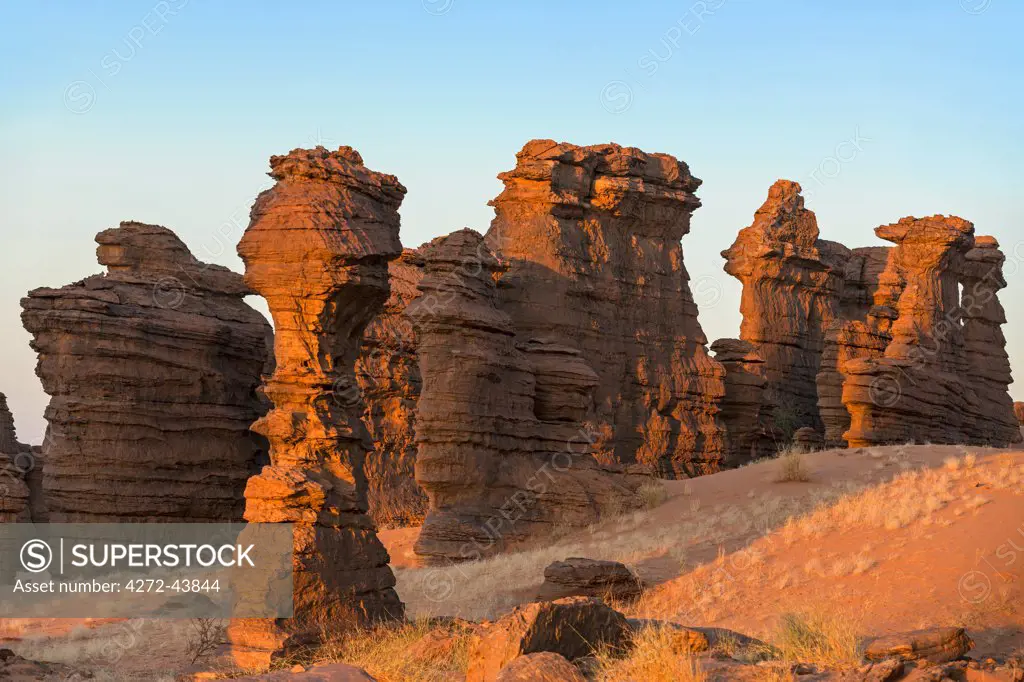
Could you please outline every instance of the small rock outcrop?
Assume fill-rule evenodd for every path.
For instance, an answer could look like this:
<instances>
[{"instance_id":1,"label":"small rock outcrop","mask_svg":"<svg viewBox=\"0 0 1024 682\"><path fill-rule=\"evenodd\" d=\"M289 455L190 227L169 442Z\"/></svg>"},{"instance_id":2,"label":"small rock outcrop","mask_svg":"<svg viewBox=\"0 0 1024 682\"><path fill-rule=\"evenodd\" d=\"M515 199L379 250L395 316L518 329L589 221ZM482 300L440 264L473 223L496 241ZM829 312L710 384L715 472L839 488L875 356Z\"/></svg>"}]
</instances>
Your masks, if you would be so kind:
<instances>
[{"instance_id":1,"label":"small rock outcrop","mask_svg":"<svg viewBox=\"0 0 1024 682\"><path fill-rule=\"evenodd\" d=\"M1005 258L996 239L989 236L976 236L973 249L967 251L961 273L962 293L960 302L965 349L969 368L968 373L976 395L972 441L1000 446L1021 441L1019 423L1008 388L1013 381L1002 326L1007 321L1004 309L998 298L998 291L1008 286L1002 272Z\"/></svg>"},{"instance_id":2,"label":"small rock outcrop","mask_svg":"<svg viewBox=\"0 0 1024 682\"><path fill-rule=\"evenodd\" d=\"M494 682L504 667L521 656L543 652L556 653L570 661L591 655L595 649L605 645L623 651L627 646L632 630L624 616L596 599L581 597L574 597L551 602L532 603L517 607L508 615L488 626L482 635L477 636L471 648L466 682Z\"/></svg>"},{"instance_id":3,"label":"small rock outcrop","mask_svg":"<svg viewBox=\"0 0 1024 682\"><path fill-rule=\"evenodd\" d=\"M821 449L823 441L819 433L813 427L801 427L794 432L793 437L793 445L800 450L804 452L810 452Z\"/></svg>"},{"instance_id":4,"label":"small rock outcrop","mask_svg":"<svg viewBox=\"0 0 1024 682\"><path fill-rule=\"evenodd\" d=\"M274 319L276 368L263 387L274 407L251 427L269 440L271 464L250 480L245 490L245 520L254 523L295 523L293 572L294 617L283 619L235 619L227 630L236 664L257 668L314 643L337 623L366 622L403 617L403 606L395 592L389 558L367 513L367 485L362 473L369 441L361 420L363 414L354 369L366 325L381 311L389 296L388 262L400 256L398 209L406 190L394 176L368 170L357 152L346 146L332 152L320 147L270 158L275 186L259 195L252 209L250 223L237 249L246 266L245 282L266 300Z\"/></svg>"},{"instance_id":5,"label":"small rock outcrop","mask_svg":"<svg viewBox=\"0 0 1024 682\"><path fill-rule=\"evenodd\" d=\"M515 169L499 175L505 189L491 202L496 214L487 236L488 244L509 266L498 280L498 308L507 314L520 341L537 338L578 349L599 379L587 425L599 461L650 464L664 477L674 478L714 472L724 456L725 436L718 405L725 392L723 367L709 356L683 261L681 238L689 232L691 215L701 204L695 193L700 184L685 164L670 156L612 144L584 146L534 139L521 148Z\"/></svg>"},{"instance_id":6,"label":"small rock outcrop","mask_svg":"<svg viewBox=\"0 0 1024 682\"><path fill-rule=\"evenodd\" d=\"M940 627L890 635L878 638L868 643L865 649L865 657L871 661L879 661L892 658L903 660L926 660L932 663L944 663L958 659L967 654L974 647L974 643L961 627Z\"/></svg>"},{"instance_id":7,"label":"small rock outcrop","mask_svg":"<svg viewBox=\"0 0 1024 682\"><path fill-rule=\"evenodd\" d=\"M553 600L573 596L587 596L601 599L632 600L640 596L642 592L642 581L623 564L618 562L574 557L561 561L555 561L544 569L544 580L536 598L541 601Z\"/></svg>"},{"instance_id":8,"label":"small rock outcrop","mask_svg":"<svg viewBox=\"0 0 1024 682\"><path fill-rule=\"evenodd\" d=\"M640 507L638 488L651 478L633 468L599 464L591 455L589 436L578 421L585 412L597 377L575 349L538 340L518 344L511 318L495 306L494 276L502 269L479 233L465 229L437 239L421 248L426 270L419 284L421 295L404 311L416 331L422 390L417 407L417 443L416 480L429 496L430 508L414 549L428 563L466 560L487 556L561 526L586 526L604 513Z\"/></svg>"},{"instance_id":9,"label":"small rock outcrop","mask_svg":"<svg viewBox=\"0 0 1024 682\"><path fill-rule=\"evenodd\" d=\"M405 249L399 258L389 263L390 296L382 312L369 323L363 336L361 352L356 362L356 377L365 407L363 421L373 442L373 449L367 453L364 468L367 481L369 514L379 528L421 525L427 509L427 497L415 482L414 471L417 448L415 441L415 409L422 385L416 354L416 340L412 324L403 314L405 309L419 294L417 287L423 272L423 261L416 250Z\"/></svg>"},{"instance_id":10,"label":"small rock outcrop","mask_svg":"<svg viewBox=\"0 0 1024 682\"><path fill-rule=\"evenodd\" d=\"M939 443L973 442L977 394L969 377L958 284L969 252L974 246L974 226L958 217L934 216L922 219L908 218L876 229L877 236L897 244L882 279L897 296L890 307L897 313L887 334L891 337L882 356L847 360L842 368L845 375L842 398L850 415L850 428L843 437L853 448L918 439Z\"/></svg>"},{"instance_id":11,"label":"small rock outcrop","mask_svg":"<svg viewBox=\"0 0 1024 682\"><path fill-rule=\"evenodd\" d=\"M265 409L256 391L269 358L270 325L242 299L251 293L239 275L223 267L199 262L169 228L126 221L118 227L96 235L98 260L108 271L59 289L37 288L22 300L24 327L33 335L32 346L39 356L36 372L51 399L45 413L49 425L43 453L43 485L50 522L180 521L240 521L245 482L266 455L266 443L248 430Z\"/></svg>"},{"instance_id":12,"label":"small rock outcrop","mask_svg":"<svg viewBox=\"0 0 1024 682\"><path fill-rule=\"evenodd\" d=\"M518 657L501 669L495 682L586 682L586 679L577 668L564 657L559 654L551 652L539 652Z\"/></svg>"},{"instance_id":13,"label":"small rock outcrop","mask_svg":"<svg viewBox=\"0 0 1024 682\"><path fill-rule=\"evenodd\" d=\"M800 184L780 179L770 188L768 198L755 214L753 224L741 230L734 244L721 254L726 261L725 271L742 282L741 312L743 317L740 338L751 343L763 359L767 380L765 390L774 423L784 441L798 428L808 426L820 432L825 430L818 411L817 375L820 369L826 329L839 317L845 279L845 267L851 256L850 250L840 244L820 239L815 213L805 208Z\"/></svg>"},{"instance_id":14,"label":"small rock outcrop","mask_svg":"<svg viewBox=\"0 0 1024 682\"><path fill-rule=\"evenodd\" d=\"M0 393L0 522L27 522L32 521L30 498L30 491L27 478L36 463L31 447L18 442L13 417L8 407L5 394Z\"/></svg>"},{"instance_id":15,"label":"small rock outcrop","mask_svg":"<svg viewBox=\"0 0 1024 682\"><path fill-rule=\"evenodd\" d=\"M710 346L716 360L726 369L725 383L726 392L721 404L721 417L727 431L728 447L723 466L736 467L775 453L778 449L772 432L770 409L765 399L765 386L767 382L763 359L755 350L753 344L736 339L718 339Z\"/></svg>"}]
</instances>

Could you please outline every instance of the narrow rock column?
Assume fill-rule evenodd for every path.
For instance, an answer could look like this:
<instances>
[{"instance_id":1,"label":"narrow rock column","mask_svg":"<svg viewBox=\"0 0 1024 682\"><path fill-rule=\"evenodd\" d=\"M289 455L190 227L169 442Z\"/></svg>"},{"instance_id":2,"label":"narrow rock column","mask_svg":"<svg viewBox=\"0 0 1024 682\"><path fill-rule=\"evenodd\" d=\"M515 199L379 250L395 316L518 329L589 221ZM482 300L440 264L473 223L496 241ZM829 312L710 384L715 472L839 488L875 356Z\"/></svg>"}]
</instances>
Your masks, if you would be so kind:
<instances>
[{"instance_id":1,"label":"narrow rock column","mask_svg":"<svg viewBox=\"0 0 1024 682\"><path fill-rule=\"evenodd\" d=\"M252 428L269 439L271 464L247 483L245 519L250 522L294 522L294 617L289 619L235 619L228 630L235 661L245 667L265 666L277 658L316 643L325 630L403 616L387 554L368 515L363 463L369 441L360 419L363 410L353 371L365 326L381 310L389 295L388 262L401 254L398 210L406 190L395 177L366 169L358 152L346 146L334 152L318 147L271 158L271 175L278 183L258 197L251 212L251 221L237 249L246 266L245 282L266 299L275 322L276 370L264 386L274 408Z\"/></svg>"},{"instance_id":2,"label":"narrow rock column","mask_svg":"<svg viewBox=\"0 0 1024 682\"><path fill-rule=\"evenodd\" d=\"M999 300L998 291L1007 286L1002 269L1005 257L994 237L980 236L975 238L975 247L967 253L962 274L963 288L961 302L964 317L963 332L970 369L969 374L978 397L972 441L999 446L1020 442L1021 434L1008 388L1013 382L1009 359L1005 349L1006 343L1001 327L1006 321L1005 311Z\"/></svg>"},{"instance_id":3,"label":"narrow rock column","mask_svg":"<svg viewBox=\"0 0 1024 682\"><path fill-rule=\"evenodd\" d=\"M9 522L27 522L31 520L29 501L30 493L25 478L25 463L32 461L31 448L18 442L13 417L8 408L5 394L0 393L0 523Z\"/></svg>"},{"instance_id":4,"label":"narrow rock column","mask_svg":"<svg viewBox=\"0 0 1024 682\"><path fill-rule=\"evenodd\" d=\"M845 264L851 256L851 251L840 244L820 239L816 218L813 212L805 208L800 185L793 181L779 180L770 188L768 198L755 214L753 224L741 230L733 245L721 254L726 261L725 271L742 282L741 312L743 316L740 337L750 342L764 359L767 378L766 392L776 425L787 438L799 427L810 426L820 433L824 430L819 414L816 378L820 368L826 330L838 318L844 283Z\"/></svg>"}]
</instances>

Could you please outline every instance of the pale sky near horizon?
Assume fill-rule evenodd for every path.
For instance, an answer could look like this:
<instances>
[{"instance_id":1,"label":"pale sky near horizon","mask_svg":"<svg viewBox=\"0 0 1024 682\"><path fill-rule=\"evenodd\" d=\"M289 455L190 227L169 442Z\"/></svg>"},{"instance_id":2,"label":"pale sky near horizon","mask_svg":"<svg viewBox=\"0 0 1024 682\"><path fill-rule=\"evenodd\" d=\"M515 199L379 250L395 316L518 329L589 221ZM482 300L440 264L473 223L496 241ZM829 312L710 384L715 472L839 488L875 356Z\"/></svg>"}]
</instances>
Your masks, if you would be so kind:
<instances>
[{"instance_id":1,"label":"pale sky near horizon","mask_svg":"<svg viewBox=\"0 0 1024 682\"><path fill-rule=\"evenodd\" d=\"M409 0L390 2L246 3L194 0L6 3L0 38L5 67L0 73L0 201L4 250L0 275L0 391L7 394L22 441L41 441L47 398L34 374L35 356L20 322L20 299L30 288L65 285L99 271L93 235L126 219L165 225L178 233L199 259L242 269L234 250L256 193L269 185L267 158L296 147L352 145L372 169L396 174L409 191L402 208L402 243L413 246L466 225L485 232L493 213L486 203L501 190L495 174L513 167L515 154L531 137L589 144L611 141L680 157L703 182L691 233L682 243L707 338L738 336L740 283L723 273L721 256L779 177L800 181L824 237L854 247L881 243L871 230L907 215L956 214L973 221L979 234L995 234L1008 254L1005 335L1018 378L1012 395L1024 401L1024 210L1019 191L1024 177L1024 91L1021 87L1024 4L1006 0L930 0L840 2L727 0L664 2Z\"/></svg>"}]
</instances>

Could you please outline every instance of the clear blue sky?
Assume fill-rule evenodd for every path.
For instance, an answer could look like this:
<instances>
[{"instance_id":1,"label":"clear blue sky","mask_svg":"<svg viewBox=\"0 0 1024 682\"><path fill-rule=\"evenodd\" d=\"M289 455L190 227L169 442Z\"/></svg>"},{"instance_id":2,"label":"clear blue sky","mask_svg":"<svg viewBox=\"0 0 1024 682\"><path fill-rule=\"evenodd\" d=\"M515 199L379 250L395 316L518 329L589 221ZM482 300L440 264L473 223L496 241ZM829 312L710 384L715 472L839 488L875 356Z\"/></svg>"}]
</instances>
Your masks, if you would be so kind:
<instances>
[{"instance_id":1,"label":"clear blue sky","mask_svg":"<svg viewBox=\"0 0 1024 682\"><path fill-rule=\"evenodd\" d=\"M1013 393L1024 400L1024 200L1024 91L1021 87L1024 3L1002 0L811 1L585 2L460 0L296 3L148 0L141 2L7 2L0 32L4 68L0 72L0 194L4 250L0 278L0 390L8 394L23 441L40 441L46 399L33 372L35 359L19 321L21 295L38 285L60 286L96 272L94 234L127 218L161 224L176 230L199 258L241 269L234 251L254 196L267 185L267 158L298 146L351 144L373 169L396 174L410 191L402 209L404 243L411 246L464 226L485 230L493 213L485 203L501 190L495 174L514 166L514 154L529 138L546 137L583 144L612 141L681 157L704 182L691 236L684 238L685 259L698 291L702 323L710 339L738 334L739 284L723 273L719 253L750 220L775 178L801 181L824 236L852 246L876 244L872 229L906 215L959 214L1018 254L1004 299L1011 320L1006 329L1020 381Z\"/></svg>"}]
</instances>

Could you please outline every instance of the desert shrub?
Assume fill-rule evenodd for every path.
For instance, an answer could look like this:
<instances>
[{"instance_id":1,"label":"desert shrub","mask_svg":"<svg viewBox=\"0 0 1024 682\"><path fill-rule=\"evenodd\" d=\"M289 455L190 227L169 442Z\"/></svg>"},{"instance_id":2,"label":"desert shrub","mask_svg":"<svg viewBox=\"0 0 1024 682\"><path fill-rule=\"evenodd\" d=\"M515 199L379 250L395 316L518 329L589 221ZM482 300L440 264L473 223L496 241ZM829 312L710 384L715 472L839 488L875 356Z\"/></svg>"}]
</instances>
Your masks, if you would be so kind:
<instances>
[{"instance_id":1,"label":"desert shrub","mask_svg":"<svg viewBox=\"0 0 1024 682\"><path fill-rule=\"evenodd\" d=\"M806 482L810 480L810 475L805 462L805 453L800 449L796 447L790 447L779 454L779 468L776 474L775 482Z\"/></svg>"},{"instance_id":2,"label":"desert shrub","mask_svg":"<svg viewBox=\"0 0 1024 682\"><path fill-rule=\"evenodd\" d=\"M659 480L643 484L637 492L643 503L644 508L649 510L664 504L668 498L668 493L664 484Z\"/></svg>"},{"instance_id":3,"label":"desert shrub","mask_svg":"<svg viewBox=\"0 0 1024 682\"><path fill-rule=\"evenodd\" d=\"M200 658L214 652L225 640L226 632L225 625L219 620L208 618L192 618L189 624L189 631L186 637L186 655L192 664L197 663Z\"/></svg>"}]
</instances>

